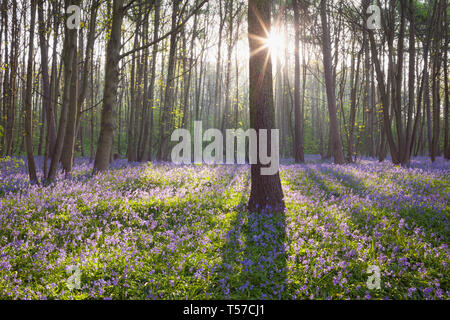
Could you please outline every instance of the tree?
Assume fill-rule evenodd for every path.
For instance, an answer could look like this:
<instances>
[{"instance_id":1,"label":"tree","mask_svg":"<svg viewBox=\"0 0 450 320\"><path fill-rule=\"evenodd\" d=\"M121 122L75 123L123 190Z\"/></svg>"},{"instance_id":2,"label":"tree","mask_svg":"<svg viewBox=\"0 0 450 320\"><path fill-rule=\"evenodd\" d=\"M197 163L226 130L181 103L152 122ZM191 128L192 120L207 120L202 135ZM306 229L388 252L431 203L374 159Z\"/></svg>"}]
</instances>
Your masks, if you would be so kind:
<instances>
[{"instance_id":1,"label":"tree","mask_svg":"<svg viewBox=\"0 0 450 320\"><path fill-rule=\"evenodd\" d=\"M117 89L119 77L119 69L121 38L121 31L124 15L126 10L123 5L123 0L114 0L112 8L112 22L109 40L107 45L103 99L103 100L100 135L95 159L93 172L96 173L108 169L110 161L111 152L113 145L113 134L115 125L114 110L115 99L117 94Z\"/></svg>"},{"instance_id":2,"label":"tree","mask_svg":"<svg viewBox=\"0 0 450 320\"><path fill-rule=\"evenodd\" d=\"M47 134L45 150L44 167L44 175L47 175L47 158L52 156L56 141L56 124L51 96L48 62L48 39L46 36L48 32L45 22L44 11L44 0L39 0L38 7L39 33L39 39L41 58L42 80L42 90L43 94L42 99L43 111L44 109L47 128Z\"/></svg>"},{"instance_id":3,"label":"tree","mask_svg":"<svg viewBox=\"0 0 450 320\"><path fill-rule=\"evenodd\" d=\"M72 61L72 70L70 82L70 88L68 110L68 115L64 138L63 147L61 158L62 166L67 178L68 176L70 178L73 164L73 157L76 135L77 118L79 115L78 88L79 83L78 70L78 49L77 45L78 33L77 29L73 29L74 34L71 38L71 43L70 50L73 50ZM73 5L80 6L80 0L73 0Z\"/></svg>"},{"instance_id":4,"label":"tree","mask_svg":"<svg viewBox=\"0 0 450 320\"><path fill-rule=\"evenodd\" d=\"M27 156L28 166L29 175L31 183L36 183L38 182L33 152L32 131L33 126L32 121L33 114L32 113L32 93L33 65L34 37L35 22L36 18L36 0L31 0L31 12L30 31L28 53L27 78L26 82L25 111L26 109L25 120L25 139Z\"/></svg>"},{"instance_id":5,"label":"tree","mask_svg":"<svg viewBox=\"0 0 450 320\"><path fill-rule=\"evenodd\" d=\"M155 43L153 47L152 53L151 68L151 74L149 88L148 90L149 94L149 115L147 127L148 129L148 134L149 135L145 134L145 138L149 140L147 144L147 140L144 140L148 147L146 155L146 160L151 161L153 153L153 134L154 130L153 126L154 120L153 107L155 100L155 89L156 67L156 61L158 50L158 43ZM154 26L153 41L156 41L158 39L158 35L160 22L160 14L161 0L155 0L155 15Z\"/></svg>"},{"instance_id":6,"label":"tree","mask_svg":"<svg viewBox=\"0 0 450 320\"><path fill-rule=\"evenodd\" d=\"M300 90L300 29L300 20L299 15L298 0L293 0L294 21L295 37L295 45L294 43L295 51L295 81L294 88L295 128L295 135L294 152L295 162L300 163L304 162L303 137L303 114L301 109ZM305 83L306 79L303 80Z\"/></svg>"},{"instance_id":7,"label":"tree","mask_svg":"<svg viewBox=\"0 0 450 320\"><path fill-rule=\"evenodd\" d=\"M170 43L168 67L164 101L162 113L162 120L160 138L160 146L158 154L158 161L167 161L169 153L168 147L169 133L172 121L170 113L175 99L174 95L175 91L175 71L177 39L177 33L173 32L170 37ZM178 21L177 17L180 0L173 0L172 19L172 30L177 30Z\"/></svg>"},{"instance_id":8,"label":"tree","mask_svg":"<svg viewBox=\"0 0 450 320\"><path fill-rule=\"evenodd\" d=\"M342 164L345 162L340 135L339 125L337 117L335 87L335 82L333 76L332 66L331 47L330 33L327 19L326 6L326 0L321 0L320 5L320 13L322 25L322 47L325 79L326 85L327 99L330 121L330 143L332 148L332 152L335 164Z\"/></svg>"},{"instance_id":9,"label":"tree","mask_svg":"<svg viewBox=\"0 0 450 320\"><path fill-rule=\"evenodd\" d=\"M269 35L271 27L271 0L249 0L248 17L248 33L250 54L249 65L249 98L250 124L251 128L255 129L258 137L257 148L259 152L259 133L261 129L274 129L274 108L272 74L272 65L270 51L264 40ZM284 197L279 176L279 172L273 175L261 175L261 169L263 166L258 158L257 163L251 165L251 191L248 205L249 211L256 211L267 208L270 208L275 211L279 211L284 209ZM267 150L271 150L270 146L271 140L269 133Z\"/></svg>"},{"instance_id":10,"label":"tree","mask_svg":"<svg viewBox=\"0 0 450 320\"><path fill-rule=\"evenodd\" d=\"M65 24L65 33L63 51L64 82L63 97L57 136L55 144L55 149L53 153L47 179L49 181L55 180L61 157L63 150L68 119L69 106L72 102L73 97L72 74L77 71L74 68L74 60L76 53L76 46L77 30L68 28L67 24ZM67 14L67 8L76 2L73 0L65 0L65 11Z\"/></svg>"}]
</instances>

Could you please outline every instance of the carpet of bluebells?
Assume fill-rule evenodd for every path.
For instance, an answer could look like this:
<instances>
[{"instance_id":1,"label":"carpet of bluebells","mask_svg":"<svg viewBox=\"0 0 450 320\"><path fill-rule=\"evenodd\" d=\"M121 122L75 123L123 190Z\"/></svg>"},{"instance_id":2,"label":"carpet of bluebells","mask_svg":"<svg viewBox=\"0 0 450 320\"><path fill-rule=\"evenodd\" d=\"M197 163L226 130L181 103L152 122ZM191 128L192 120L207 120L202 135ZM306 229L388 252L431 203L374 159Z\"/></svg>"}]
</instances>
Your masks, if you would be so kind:
<instances>
[{"instance_id":1,"label":"carpet of bluebells","mask_svg":"<svg viewBox=\"0 0 450 320\"><path fill-rule=\"evenodd\" d=\"M72 179L65 179L62 175L51 185L29 185L26 168L19 160L11 159L0 162L0 299L449 299L449 269L450 163L440 158L432 165L426 157L412 160L410 169L366 159L350 165L336 166L328 163L310 162L304 165L283 164L280 173L287 207L284 214L250 213L244 209L250 190L248 166L177 166L169 164L130 164L118 159L107 173L91 176L92 166L87 160L77 159ZM379 266L381 273L381 289L368 289L368 266ZM69 268L80 268L80 289L71 287Z\"/></svg>"}]
</instances>

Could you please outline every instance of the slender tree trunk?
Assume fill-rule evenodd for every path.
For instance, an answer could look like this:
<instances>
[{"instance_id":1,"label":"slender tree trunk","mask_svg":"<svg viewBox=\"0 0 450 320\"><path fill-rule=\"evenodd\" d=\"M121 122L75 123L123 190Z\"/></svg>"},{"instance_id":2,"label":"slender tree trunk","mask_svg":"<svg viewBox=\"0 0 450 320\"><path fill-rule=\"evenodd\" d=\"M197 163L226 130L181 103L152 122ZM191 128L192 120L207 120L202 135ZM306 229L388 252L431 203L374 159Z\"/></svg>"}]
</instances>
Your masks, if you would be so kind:
<instances>
[{"instance_id":1,"label":"slender tree trunk","mask_svg":"<svg viewBox=\"0 0 450 320\"><path fill-rule=\"evenodd\" d=\"M194 56L193 58L194 51L194 46L197 35L198 15L197 12L194 16L192 34L189 51L190 53L189 59L184 71L185 75L184 80L184 91L183 104L184 110L183 114L182 127L184 128L188 127L188 123L190 120L190 103L189 103L192 74L192 71L194 67ZM198 0L196 0L195 5L197 5Z\"/></svg>"},{"instance_id":2,"label":"slender tree trunk","mask_svg":"<svg viewBox=\"0 0 450 320\"><path fill-rule=\"evenodd\" d=\"M383 121L383 129L381 135L381 139L379 151L379 160L382 161L384 160L385 140L386 137L389 147L393 163L400 164L400 159L398 154L398 150L395 144L392 132L391 125L391 121L389 109L390 104L389 101L389 97L386 88L384 74L381 67L380 61L377 54L377 49L374 37L372 30L369 30L369 37L371 45L371 49L372 57L376 71L379 93L380 98L382 103Z\"/></svg>"},{"instance_id":3,"label":"slender tree trunk","mask_svg":"<svg viewBox=\"0 0 450 320\"><path fill-rule=\"evenodd\" d=\"M55 146L55 150L53 154L47 180L51 181L55 180L64 145L67 123L69 108L72 96L72 74L77 71L73 69L74 65L73 60L76 53L76 39L77 31L68 29L65 23L65 37L63 51L64 75L64 87L62 104L59 124ZM74 4L74 0L66 0L65 7L65 11L67 11L68 6Z\"/></svg>"},{"instance_id":4,"label":"slender tree trunk","mask_svg":"<svg viewBox=\"0 0 450 320\"><path fill-rule=\"evenodd\" d=\"M357 90L359 83L359 71L362 51L358 55L357 60L356 71L354 64L355 64L353 55L355 54L352 51L352 67L351 78L350 111L350 115L348 127L349 131L348 148L347 159L348 162L353 162L354 154L357 148L354 145L354 130L356 117L357 99Z\"/></svg>"},{"instance_id":5,"label":"slender tree trunk","mask_svg":"<svg viewBox=\"0 0 450 320\"><path fill-rule=\"evenodd\" d=\"M8 139L8 125L11 120L12 119L8 119L9 113L11 106L11 93L9 83L9 77L11 65L4 70L3 89L2 94L3 110L1 119L2 121L4 131L2 136L1 147L1 151L0 155L8 155L7 147ZM9 64L8 57L8 43L9 45L8 36L8 31L7 12L8 10L7 1L3 1L2 6L2 27L4 26L5 37L4 46L5 50L4 53L5 57L4 58L5 64Z\"/></svg>"},{"instance_id":6,"label":"slender tree trunk","mask_svg":"<svg viewBox=\"0 0 450 320\"><path fill-rule=\"evenodd\" d=\"M149 122L147 114L152 106L149 105L149 101L148 94L149 96L148 84L149 80L148 71L148 48L145 47L143 55L143 77L143 88L142 111L142 120L139 142L139 146L138 161L143 162L145 159L145 155L147 146L148 138ZM148 34L148 16L149 15L145 14L144 23L144 34ZM144 39L144 45L148 43L148 39L146 36ZM119 137L120 135L120 129L119 131Z\"/></svg>"},{"instance_id":7,"label":"slender tree trunk","mask_svg":"<svg viewBox=\"0 0 450 320\"><path fill-rule=\"evenodd\" d=\"M139 53L133 53L132 56L131 74L130 85L130 100L131 102L129 106L130 111L129 115L128 136L127 156L129 162L135 162L137 159L135 140L136 142L135 131L136 133L135 126L138 124L136 123L137 105L136 90L138 86L136 84L137 80L136 79L136 61L139 57ZM140 24L137 22L135 32L133 49L139 48L139 44L138 37L140 32L139 31Z\"/></svg>"},{"instance_id":8,"label":"slender tree trunk","mask_svg":"<svg viewBox=\"0 0 450 320\"><path fill-rule=\"evenodd\" d=\"M335 90L335 85L333 78L331 56L331 45L329 29L327 20L326 5L326 0L321 0L320 10L323 32L322 36L323 46L324 69L327 94L328 107L330 120L330 136L333 156L335 164L342 164L345 162L343 153L338 120L337 116Z\"/></svg>"},{"instance_id":9,"label":"slender tree trunk","mask_svg":"<svg viewBox=\"0 0 450 320\"><path fill-rule=\"evenodd\" d=\"M77 29L73 29L73 37L70 38L70 47L72 59L72 70L70 82L70 88L67 121L61 157L61 161L63 169L67 177L71 177L73 162L76 134L77 118L79 114L78 93L78 58L77 39L78 33ZM81 1L75 0L72 4L79 6Z\"/></svg>"},{"instance_id":10,"label":"slender tree trunk","mask_svg":"<svg viewBox=\"0 0 450 320\"><path fill-rule=\"evenodd\" d=\"M94 62L92 59L90 78L91 82L90 97L91 110L90 111L90 158L89 163L92 163L94 160L94 121L94 109L93 107L95 102L94 101L94 90L95 92L94 85L95 85L94 80Z\"/></svg>"},{"instance_id":11,"label":"slender tree trunk","mask_svg":"<svg viewBox=\"0 0 450 320\"><path fill-rule=\"evenodd\" d=\"M443 67L444 69L444 99L445 103L444 112L444 155L445 159L450 159L450 153L449 120L449 107L450 103L449 98L449 89L448 60L449 42L450 37L448 35L445 39L445 44L443 49L444 53ZM449 24L449 18L445 12L444 25L444 30L448 30Z\"/></svg>"},{"instance_id":12,"label":"slender tree trunk","mask_svg":"<svg viewBox=\"0 0 450 320\"><path fill-rule=\"evenodd\" d=\"M173 106L175 94L175 69L176 63L175 59L177 43L177 32L173 32L170 37L170 43L169 56L166 86L164 100L164 106L162 112L162 118L160 140L160 148L158 154L158 161L167 161L168 159L169 149L168 151L169 146L168 142L169 138L169 132L171 125L171 121L170 110ZM180 0L173 0L172 25L172 30L175 30L177 26L177 16Z\"/></svg>"},{"instance_id":13,"label":"slender tree trunk","mask_svg":"<svg viewBox=\"0 0 450 320\"><path fill-rule=\"evenodd\" d=\"M31 0L31 13L30 30L28 52L27 80L26 94L25 101L26 108L25 123L25 139L27 155L28 166L28 170L31 183L38 183L36 168L33 151L33 132L32 130L33 126L32 122L33 116L32 106L33 64L34 38L34 34L36 15L36 0Z\"/></svg>"},{"instance_id":14,"label":"slender tree trunk","mask_svg":"<svg viewBox=\"0 0 450 320\"><path fill-rule=\"evenodd\" d=\"M415 25L414 14L410 14L410 26L409 30L410 34L409 41L409 65L408 94L408 109L407 114L406 137L406 142L404 159L403 164L409 165L411 153L411 146L413 142L412 137L412 118L413 112L415 105L415 29L414 31ZM409 0L409 7L410 13L414 13L414 0Z\"/></svg>"},{"instance_id":15,"label":"slender tree trunk","mask_svg":"<svg viewBox=\"0 0 450 320\"><path fill-rule=\"evenodd\" d=\"M87 39L87 43L83 62L80 82L80 86L78 98L78 113L76 125L76 133L79 130L82 108L86 98L88 85L89 81L89 70L90 66L93 62L91 61L93 56L93 50L95 42L96 29L97 21L97 16L99 4L98 0L93 0L90 11L89 29Z\"/></svg>"},{"instance_id":16,"label":"slender tree trunk","mask_svg":"<svg viewBox=\"0 0 450 320\"><path fill-rule=\"evenodd\" d=\"M156 62L158 50L158 45L156 42L153 47L151 65L151 75L149 87L149 119L148 148L146 159L150 162L152 160L153 150L153 142L154 120L154 116L153 109L155 102L155 90L156 68ZM160 0L156 0L154 6L155 4L155 15L153 37L154 41L158 39L160 20L160 14L161 2Z\"/></svg>"},{"instance_id":17,"label":"slender tree trunk","mask_svg":"<svg viewBox=\"0 0 450 320\"><path fill-rule=\"evenodd\" d=\"M295 67L294 93L295 125L295 134L294 149L293 151L296 164L297 163L304 163L303 138L303 115L301 110L300 89L300 20L299 15L298 0L293 0L294 18L295 40ZM307 80L303 79L305 81Z\"/></svg>"},{"instance_id":18,"label":"slender tree trunk","mask_svg":"<svg viewBox=\"0 0 450 320\"><path fill-rule=\"evenodd\" d=\"M20 30L17 17L17 2L13 0L12 13L13 11L11 30L12 31L11 38L11 45L10 52L9 79L6 83L6 98L5 103L6 115L6 155L10 157L13 153L14 139L15 138L14 131L16 120L16 104L18 96L17 83L18 62L19 50L19 42ZM25 54L24 56L23 64L25 67ZM23 142L23 135L22 137L21 136Z\"/></svg>"},{"instance_id":19,"label":"slender tree trunk","mask_svg":"<svg viewBox=\"0 0 450 320\"><path fill-rule=\"evenodd\" d=\"M440 121L440 94L441 90L440 79L441 59L442 61L441 50L442 45L441 42L442 33L441 30L441 19L444 12L445 14L446 8L443 4L443 0L436 0L438 4L437 5L437 18L433 20L435 30L433 38L434 46L433 44L432 65L433 74L432 81L432 88L433 106L432 121L433 125L431 153L431 161L434 162L439 153Z\"/></svg>"},{"instance_id":20,"label":"slender tree trunk","mask_svg":"<svg viewBox=\"0 0 450 320\"><path fill-rule=\"evenodd\" d=\"M56 124L53 107L51 93L48 63L48 40L46 36L47 32L44 15L44 1L40 0L38 6L39 32L39 38L41 58L42 78L42 108L45 115L47 130L47 135L44 154L44 177L47 172L47 160L50 155L51 158L53 152L56 140Z\"/></svg>"},{"instance_id":21,"label":"slender tree trunk","mask_svg":"<svg viewBox=\"0 0 450 320\"><path fill-rule=\"evenodd\" d=\"M432 157L432 125L431 108L430 99L429 76L429 72L428 68L429 64L429 50L432 33L433 21L435 16L437 0L435 0L431 3L429 3L429 7L427 15L427 28L426 37L424 41L423 48L424 74L424 106L426 114L427 128L427 137L429 156Z\"/></svg>"},{"instance_id":22,"label":"slender tree trunk","mask_svg":"<svg viewBox=\"0 0 450 320\"><path fill-rule=\"evenodd\" d=\"M216 125L220 120L221 99L222 77L221 71L222 61L222 45L223 29L225 24L226 14L226 10L224 15L222 11L223 4L223 0L219 0L219 13L220 17L219 30L218 48L217 57L216 68L215 81L214 102L215 106L214 111L214 120L213 125Z\"/></svg>"},{"instance_id":23,"label":"slender tree trunk","mask_svg":"<svg viewBox=\"0 0 450 320\"><path fill-rule=\"evenodd\" d=\"M0 139L0 157L3 153L4 145L4 132L3 130L5 126L5 120L2 116L3 107L2 109L4 97L0 95L0 132L1 130ZM3 44L3 32L5 23L4 22L4 17L6 17L6 12L4 12L4 8L6 3L6 1L2 1L0 5L0 14L1 12L0 19L0 44ZM3 88L2 87L2 72L3 72L7 71L5 67L4 70L0 70L0 88ZM3 65L2 60L2 56L1 45L0 47L0 65ZM6 37L7 39L7 34ZM0 90L1 93L1 89Z\"/></svg>"},{"instance_id":24,"label":"slender tree trunk","mask_svg":"<svg viewBox=\"0 0 450 320\"><path fill-rule=\"evenodd\" d=\"M226 64L225 87L225 102L223 116L221 124L221 129L224 134L225 130L230 128L231 120L231 102L230 95L231 59L233 48L233 30L234 26L233 23L234 17L233 10L233 0L228 0L226 7L228 10L228 30L229 34L228 34L227 57Z\"/></svg>"}]
</instances>

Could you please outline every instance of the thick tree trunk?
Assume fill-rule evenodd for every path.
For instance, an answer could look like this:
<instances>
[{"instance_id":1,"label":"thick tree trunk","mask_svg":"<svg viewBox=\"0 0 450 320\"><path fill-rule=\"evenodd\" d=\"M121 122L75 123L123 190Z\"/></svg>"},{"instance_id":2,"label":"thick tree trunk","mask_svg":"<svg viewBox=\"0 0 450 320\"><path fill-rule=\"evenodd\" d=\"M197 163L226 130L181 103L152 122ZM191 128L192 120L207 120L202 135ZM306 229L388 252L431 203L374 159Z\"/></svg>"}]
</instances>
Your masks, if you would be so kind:
<instances>
[{"instance_id":1,"label":"thick tree trunk","mask_svg":"<svg viewBox=\"0 0 450 320\"><path fill-rule=\"evenodd\" d=\"M271 1L265 0L249 0L248 19L248 27L250 54L249 68L250 72L249 84L250 88L249 104L250 110L250 127L256 130L259 144L259 133L261 129L274 129L274 108L272 74L272 64L269 50L260 39L267 37L266 30L270 33L271 25ZM268 209L276 211L282 211L284 207L283 193L279 176L279 172L273 175L261 175L262 164L260 162L258 156L258 164L251 164L251 192L248 207L250 211L256 211L264 209ZM267 150L271 150L271 135L268 133L268 143Z\"/></svg>"},{"instance_id":2,"label":"thick tree trunk","mask_svg":"<svg viewBox=\"0 0 450 320\"><path fill-rule=\"evenodd\" d=\"M121 42L121 29L124 15L123 0L114 0L113 3L112 23L109 41L107 47L105 67L105 76L102 111L101 126L98 146L95 159L93 172L95 173L109 169L111 151L113 146L113 136L115 124L114 113L114 107L117 91L119 76L119 66Z\"/></svg>"}]
</instances>

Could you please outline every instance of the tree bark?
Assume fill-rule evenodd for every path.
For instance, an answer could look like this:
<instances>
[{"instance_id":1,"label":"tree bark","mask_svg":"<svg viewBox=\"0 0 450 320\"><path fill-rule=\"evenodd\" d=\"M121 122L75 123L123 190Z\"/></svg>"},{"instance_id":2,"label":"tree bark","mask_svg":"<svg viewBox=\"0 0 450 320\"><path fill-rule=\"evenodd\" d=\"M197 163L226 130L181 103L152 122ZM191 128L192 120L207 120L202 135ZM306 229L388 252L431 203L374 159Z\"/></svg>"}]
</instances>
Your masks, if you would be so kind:
<instances>
[{"instance_id":1,"label":"tree bark","mask_svg":"<svg viewBox=\"0 0 450 320\"><path fill-rule=\"evenodd\" d=\"M69 106L71 102L71 87L72 73L77 71L73 69L73 60L76 53L74 46L74 40L76 46L76 30L72 30L68 29L66 24L65 28L65 32L63 52L64 76L64 82L63 97L60 118L54 152L52 157L47 180L51 181L55 180L64 145L67 124L68 112ZM65 11L67 11L68 6L72 5L74 1L66 0L65 7Z\"/></svg>"},{"instance_id":2,"label":"tree bark","mask_svg":"<svg viewBox=\"0 0 450 320\"><path fill-rule=\"evenodd\" d=\"M259 149L259 133L261 129L274 129L274 108L272 74L272 64L270 55L270 51L261 39L267 37L271 27L271 1L265 0L249 0L248 21L249 46L250 50L249 73L249 81L250 93L249 97L250 119L250 127L256 130L258 138L258 151ZM261 175L260 169L263 167L258 158L257 164L251 164L251 190L248 208L251 211L257 211L267 209L280 212L284 209L284 197L279 176L279 172L273 175ZM269 133L267 150L270 150L271 138Z\"/></svg>"},{"instance_id":3,"label":"tree bark","mask_svg":"<svg viewBox=\"0 0 450 320\"><path fill-rule=\"evenodd\" d=\"M113 134L115 125L114 120L114 107L118 84L119 76L119 66L121 42L121 29L124 15L123 0L113 0L112 24L109 39L107 47L105 67L105 76L102 111L100 135L93 170L94 174L109 169L111 151L113 146Z\"/></svg>"},{"instance_id":4,"label":"tree bark","mask_svg":"<svg viewBox=\"0 0 450 320\"><path fill-rule=\"evenodd\" d=\"M67 121L61 157L61 161L66 177L70 177L72 169L76 134L77 118L79 114L78 93L78 52L77 43L78 33L77 29L71 30L73 34L70 38L70 46L72 61L72 69L70 83L70 88ZM79 6L81 1L75 0L71 4Z\"/></svg>"},{"instance_id":5,"label":"tree bark","mask_svg":"<svg viewBox=\"0 0 450 320\"><path fill-rule=\"evenodd\" d=\"M148 148L146 159L151 162L153 153L153 142L154 120L154 116L153 109L155 101L155 89L156 67L156 62L158 50L158 43L154 44L152 54L151 71L151 75L149 87L149 119ZM160 14L161 2L160 0L156 0L154 6L155 4L155 11L154 30L153 39L155 42L158 38L160 21Z\"/></svg>"},{"instance_id":6,"label":"tree bark","mask_svg":"<svg viewBox=\"0 0 450 320\"><path fill-rule=\"evenodd\" d=\"M31 0L31 13L30 30L28 52L28 59L27 72L25 106L26 104L25 125L25 140L27 157L28 165L28 169L30 180L32 184L38 183L36 168L33 151L33 133L32 129L33 127L32 120L33 116L32 105L33 67L34 36L35 23L36 17L36 0Z\"/></svg>"},{"instance_id":7,"label":"tree bark","mask_svg":"<svg viewBox=\"0 0 450 320\"><path fill-rule=\"evenodd\" d=\"M295 37L295 45L294 43L295 51L295 64L294 68L295 70L294 91L295 129L294 153L295 163L304 163L303 138L303 116L301 108L300 91L300 24L299 11L298 4L298 0L293 0L294 21ZM307 81L304 78L303 81Z\"/></svg>"},{"instance_id":8,"label":"tree bark","mask_svg":"<svg viewBox=\"0 0 450 320\"><path fill-rule=\"evenodd\" d=\"M320 12L322 24L322 44L324 64L324 69L326 86L328 107L330 120L330 136L333 156L335 164L342 164L345 162L343 153L338 120L337 117L336 103L335 88L335 84L333 80L331 49L331 45L329 29L326 10L326 0L321 0L320 7Z\"/></svg>"},{"instance_id":9,"label":"tree bark","mask_svg":"<svg viewBox=\"0 0 450 320\"><path fill-rule=\"evenodd\" d=\"M169 152L168 147L169 133L171 126L171 122L170 109L173 107L175 91L175 67L176 63L175 59L177 43L177 33L173 32L170 37L170 44L167 77L164 100L164 104L162 112L162 117L160 139L160 146L158 154L158 161L167 161ZM172 30L177 29L177 16L180 0L173 0L172 25Z\"/></svg>"},{"instance_id":10,"label":"tree bark","mask_svg":"<svg viewBox=\"0 0 450 320\"><path fill-rule=\"evenodd\" d=\"M47 159L52 156L56 140L56 124L51 96L48 62L48 38L46 37L47 31L44 14L44 1L40 0L38 6L39 34L39 38L41 58L42 78L42 108L45 115L47 130L47 134L44 155L44 176L47 172Z\"/></svg>"}]
</instances>

